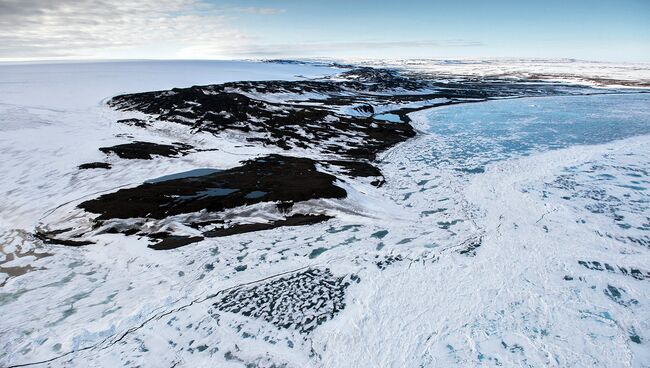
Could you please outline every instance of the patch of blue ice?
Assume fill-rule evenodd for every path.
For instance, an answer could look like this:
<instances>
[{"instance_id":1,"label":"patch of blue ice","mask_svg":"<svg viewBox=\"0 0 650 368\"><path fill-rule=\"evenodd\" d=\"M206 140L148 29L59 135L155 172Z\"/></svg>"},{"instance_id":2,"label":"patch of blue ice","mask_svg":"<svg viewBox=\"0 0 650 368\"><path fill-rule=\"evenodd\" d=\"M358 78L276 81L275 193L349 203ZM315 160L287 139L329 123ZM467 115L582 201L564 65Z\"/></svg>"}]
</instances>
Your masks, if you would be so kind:
<instances>
[{"instance_id":1,"label":"patch of blue ice","mask_svg":"<svg viewBox=\"0 0 650 368\"><path fill-rule=\"evenodd\" d=\"M200 169L195 169L183 172L166 175L156 178L145 181L145 183L153 184L154 183L167 181L186 178L193 177L199 177L209 175L220 171L222 170L207 168L198 168Z\"/></svg>"}]
</instances>

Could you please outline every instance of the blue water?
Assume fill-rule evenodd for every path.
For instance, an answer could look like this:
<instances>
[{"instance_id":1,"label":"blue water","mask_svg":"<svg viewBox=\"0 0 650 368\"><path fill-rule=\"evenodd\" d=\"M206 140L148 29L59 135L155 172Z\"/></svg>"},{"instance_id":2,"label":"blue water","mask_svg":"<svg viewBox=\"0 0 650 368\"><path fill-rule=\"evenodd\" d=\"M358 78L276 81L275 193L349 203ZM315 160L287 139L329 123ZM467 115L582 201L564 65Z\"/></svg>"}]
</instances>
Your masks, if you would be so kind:
<instances>
[{"instance_id":1,"label":"blue water","mask_svg":"<svg viewBox=\"0 0 650 368\"><path fill-rule=\"evenodd\" d=\"M195 169L183 172L167 175L145 181L145 183L154 183L168 181L178 179L193 177L199 177L219 172L222 170L207 168L198 168L200 169Z\"/></svg>"},{"instance_id":2,"label":"blue water","mask_svg":"<svg viewBox=\"0 0 650 368\"><path fill-rule=\"evenodd\" d=\"M239 189L225 188L207 188L207 190L197 192L196 194L192 195L180 196L176 199L181 201L186 200L197 199L207 197L224 197L239 191Z\"/></svg>"},{"instance_id":3,"label":"blue water","mask_svg":"<svg viewBox=\"0 0 650 368\"><path fill-rule=\"evenodd\" d=\"M402 121L399 115L388 113L384 113L386 114L378 114L373 116L375 119L387 121L395 123L402 123Z\"/></svg>"},{"instance_id":4,"label":"blue water","mask_svg":"<svg viewBox=\"0 0 650 368\"><path fill-rule=\"evenodd\" d=\"M481 172L484 165L490 162L514 156L553 149L563 148L574 145L599 144L633 136L650 134L650 94L640 93L583 96L565 96L500 100L478 103L458 105L430 110L427 115L430 122L429 131L436 134L438 138L433 147L430 158L436 163L447 163L465 172Z\"/></svg>"},{"instance_id":5,"label":"blue water","mask_svg":"<svg viewBox=\"0 0 650 368\"><path fill-rule=\"evenodd\" d=\"M255 199L260 198L266 195L267 193L268 192L260 191L252 191L245 195L245 198L250 199Z\"/></svg>"}]
</instances>

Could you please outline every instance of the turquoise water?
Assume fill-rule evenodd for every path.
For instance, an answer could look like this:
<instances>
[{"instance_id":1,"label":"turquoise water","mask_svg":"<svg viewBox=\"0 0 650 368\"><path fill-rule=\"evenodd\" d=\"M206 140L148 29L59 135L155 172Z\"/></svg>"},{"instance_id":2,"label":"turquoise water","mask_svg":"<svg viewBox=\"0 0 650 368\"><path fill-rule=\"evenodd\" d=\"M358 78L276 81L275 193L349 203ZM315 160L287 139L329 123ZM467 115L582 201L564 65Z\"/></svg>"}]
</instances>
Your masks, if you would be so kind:
<instances>
[{"instance_id":1,"label":"turquoise water","mask_svg":"<svg viewBox=\"0 0 650 368\"><path fill-rule=\"evenodd\" d=\"M448 163L463 171L470 172L481 172L485 164L517 155L526 155L530 153L579 145L599 144L633 136L650 134L650 93L630 93L586 96L564 96L499 100L480 103L458 105L430 110L427 114L430 124L429 131L437 136L430 157L436 163Z\"/></svg>"},{"instance_id":2,"label":"turquoise water","mask_svg":"<svg viewBox=\"0 0 650 368\"><path fill-rule=\"evenodd\" d=\"M207 197L224 197L239 191L239 189L227 188L209 188L206 190L200 191L193 195L180 196L175 200L189 200Z\"/></svg>"},{"instance_id":3,"label":"turquoise water","mask_svg":"<svg viewBox=\"0 0 650 368\"><path fill-rule=\"evenodd\" d=\"M145 183L154 183L168 181L178 179L193 177L197 177L209 175L220 171L222 170L207 168L198 168L200 169L195 169L183 172L167 175L152 179L146 181Z\"/></svg>"},{"instance_id":4,"label":"turquoise water","mask_svg":"<svg viewBox=\"0 0 650 368\"><path fill-rule=\"evenodd\" d=\"M255 199L260 198L266 195L267 193L268 192L260 191L252 191L245 195L245 198L251 199Z\"/></svg>"},{"instance_id":5,"label":"turquoise water","mask_svg":"<svg viewBox=\"0 0 650 368\"><path fill-rule=\"evenodd\" d=\"M402 123L402 121L399 115L394 114L390 113L387 113L383 114L378 114L373 116L375 119L380 120L387 121L395 123Z\"/></svg>"}]
</instances>

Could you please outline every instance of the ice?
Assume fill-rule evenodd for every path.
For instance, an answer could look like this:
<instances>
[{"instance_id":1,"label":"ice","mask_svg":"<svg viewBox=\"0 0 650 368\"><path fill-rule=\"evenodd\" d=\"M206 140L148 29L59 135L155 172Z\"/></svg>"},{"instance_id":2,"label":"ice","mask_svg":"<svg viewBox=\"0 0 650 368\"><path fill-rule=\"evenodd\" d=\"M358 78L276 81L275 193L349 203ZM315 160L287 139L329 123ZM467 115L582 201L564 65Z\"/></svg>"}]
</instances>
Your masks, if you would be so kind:
<instances>
[{"instance_id":1,"label":"ice","mask_svg":"<svg viewBox=\"0 0 650 368\"><path fill-rule=\"evenodd\" d=\"M221 170L206 168L198 168L200 169L195 169L184 172L171 174L152 179L146 181L146 183L154 183L172 180L191 177L198 177L207 175L215 173Z\"/></svg>"},{"instance_id":2,"label":"ice","mask_svg":"<svg viewBox=\"0 0 650 368\"><path fill-rule=\"evenodd\" d=\"M389 121L395 123L400 123L402 122L399 116L395 114L392 114L389 113L385 114L378 114L373 117L377 119Z\"/></svg>"},{"instance_id":3,"label":"ice","mask_svg":"<svg viewBox=\"0 0 650 368\"><path fill-rule=\"evenodd\" d=\"M377 162L387 181L380 187L342 176L336 184L347 191L347 198L299 202L293 210L308 213L314 208L324 209L336 218L309 226L285 228L207 239L172 251L155 251L147 248L147 239L108 233L97 235L101 243L80 248L44 244L33 236L35 228L50 216L81 221L76 202L148 181L171 180L233 167L243 160L278 151L272 148L244 146L238 135L194 134L182 125L160 122L147 129L114 122L142 115L112 111L100 102L115 93L176 87L237 79L294 78L332 73L333 69L306 65L233 62L136 63L0 66L0 195L0 309L0 366L46 362L50 366L275 366L301 367L480 366L643 367L649 365L650 197L650 94L635 93L507 99L431 109L409 114L421 134L382 153ZM119 160L96 149L128 141L185 142L201 150L182 157L155 157L151 160ZM276 206L261 204L226 213L230 218L255 223L278 217ZM111 162L111 170L77 170L80 163ZM180 226L171 218L156 224L163 230ZM205 195L226 195L237 188L215 188ZM318 96L271 96L298 101ZM251 199L266 195L261 191L250 191Z\"/></svg>"},{"instance_id":4,"label":"ice","mask_svg":"<svg viewBox=\"0 0 650 368\"><path fill-rule=\"evenodd\" d=\"M650 84L650 63L622 63L604 62L570 59L524 59L512 58L478 59L464 58L466 59L425 59L403 60L355 60L354 62L366 65L400 68L406 70L427 73L436 77L455 80L464 77L470 77L506 79L560 81L564 83L585 84L602 87L635 88L641 87L648 88Z\"/></svg>"},{"instance_id":5,"label":"ice","mask_svg":"<svg viewBox=\"0 0 650 368\"><path fill-rule=\"evenodd\" d=\"M533 141L539 152L522 157L528 150L513 150L506 156L492 146L483 147L491 163L482 172L464 173L453 169L469 155L466 150L473 140L460 141L461 152L456 159L434 152L447 145L445 133L405 143L384 157L385 167L391 167L386 190L414 211L430 211L417 228L404 231L434 240L434 227L444 225L448 233L436 239L438 257L403 257L379 272L363 271L359 277L373 280L371 286L351 289L352 309L337 322L317 332L327 345L323 358L324 366L396 366L473 366L477 365L532 366L646 366L649 357L639 336L650 333L646 317L650 311L641 301L650 293L645 277L649 263L647 218L650 208L648 194L632 182L648 184L650 157L646 148L650 137L646 135L611 142L615 137L642 134L626 123L647 121L648 104L637 105L638 95L623 98L592 96L581 101L553 99L560 111L545 111L545 120L582 128L587 120L611 124L613 130L602 129L594 141L601 145L575 145L586 141L580 136L572 137L558 147L551 145L561 135L540 135ZM455 111L459 130L481 136L493 133L466 124L482 116L480 105L464 105L437 111L448 117ZM477 234L479 247L470 252L447 253L470 234ZM589 114L565 117L564 102L579 110L589 107ZM612 111L608 98L623 111L633 111L637 120L627 121L627 116ZM429 119L435 132L441 118L435 111L420 116ZM501 115L500 126L522 119L515 111L512 116ZM342 355L336 353L357 344L362 352ZM586 259L600 262L594 272L582 264ZM382 241L395 252L399 242ZM517 105L526 106L531 100L517 100ZM628 270L639 268L636 279ZM388 235L400 230L389 226ZM496 105L513 101L490 102Z\"/></svg>"},{"instance_id":6,"label":"ice","mask_svg":"<svg viewBox=\"0 0 650 368\"><path fill-rule=\"evenodd\" d=\"M293 80L316 76L335 74L340 70L309 64L290 65L271 63L262 63L231 61L125 61L123 62L101 62L10 64L0 64L0 80L3 94L0 98L2 104L25 106L57 110L81 109L98 106L102 100L120 94L177 88L244 80Z\"/></svg>"},{"instance_id":7,"label":"ice","mask_svg":"<svg viewBox=\"0 0 650 368\"><path fill-rule=\"evenodd\" d=\"M432 164L438 164L442 161L455 163L458 169L471 169L481 167L489 162L519 155L577 145L598 144L638 135L650 134L650 95L642 93L618 94L529 98L488 101L484 103L436 108L423 112L425 119L431 123L426 129L439 138L440 143L432 146Z\"/></svg>"}]
</instances>

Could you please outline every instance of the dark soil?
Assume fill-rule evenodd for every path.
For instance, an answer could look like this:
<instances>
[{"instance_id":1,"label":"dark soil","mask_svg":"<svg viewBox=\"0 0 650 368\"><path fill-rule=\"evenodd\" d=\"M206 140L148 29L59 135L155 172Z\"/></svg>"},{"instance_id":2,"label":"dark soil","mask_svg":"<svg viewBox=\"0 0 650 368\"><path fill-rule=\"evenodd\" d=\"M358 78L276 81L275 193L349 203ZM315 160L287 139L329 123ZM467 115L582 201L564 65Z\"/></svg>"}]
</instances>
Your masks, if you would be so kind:
<instances>
[{"instance_id":1,"label":"dark soil","mask_svg":"<svg viewBox=\"0 0 650 368\"><path fill-rule=\"evenodd\" d=\"M316 170L315 161L309 159L274 155L245 162L242 166L208 175L145 184L132 188L124 189L81 203L79 207L89 212L100 214L96 221L101 221L116 218L147 218L162 219L170 216L201 211L218 212L231 208L262 202L288 201L297 202L315 198L344 198L347 192L334 184L336 177ZM265 193L259 196L251 196L251 193Z\"/></svg>"},{"instance_id":2,"label":"dark soil","mask_svg":"<svg viewBox=\"0 0 650 368\"><path fill-rule=\"evenodd\" d=\"M320 81L293 81L239 82L222 84L116 96L109 101L109 105L120 110L138 111L152 115L157 119L191 126L196 131L205 131L218 134L226 130L234 130L246 133L258 133L256 137L249 137L249 141L278 147L288 150L294 148L309 148L324 152L353 158L374 159L375 155L397 143L414 136L415 132L409 124L397 124L374 119L370 116L350 116L333 111L332 107L364 103L368 99L395 102L393 97L369 95L354 98L349 92L355 90L371 93L397 88L412 89L424 87L423 83L411 78L405 78L394 72L369 68L364 68L344 75L351 80L344 82ZM322 101L324 106L314 106L299 102L275 103L252 98L244 93L302 93L313 92L331 96ZM366 103L356 110L362 112L373 111L372 106Z\"/></svg>"},{"instance_id":3,"label":"dark soil","mask_svg":"<svg viewBox=\"0 0 650 368\"><path fill-rule=\"evenodd\" d=\"M152 159L154 155L169 157L173 157L187 154L193 147L189 145L180 143L175 143L172 145L160 144L148 142L137 141L130 143L117 145L110 147L102 147L98 149L106 154L113 153L124 159Z\"/></svg>"},{"instance_id":4,"label":"dark soil","mask_svg":"<svg viewBox=\"0 0 650 368\"><path fill-rule=\"evenodd\" d=\"M245 224L232 226L227 228L211 230L204 233L205 237L222 237L249 232L273 229L278 227L310 225L326 221L333 218L333 217L325 215L310 215L296 214L286 218L286 219L268 223Z\"/></svg>"},{"instance_id":5,"label":"dark soil","mask_svg":"<svg viewBox=\"0 0 650 368\"><path fill-rule=\"evenodd\" d=\"M109 163L99 162L94 162L90 163L86 163L78 166L78 169L82 170L89 169L111 169L111 165Z\"/></svg>"},{"instance_id":6,"label":"dark soil","mask_svg":"<svg viewBox=\"0 0 650 368\"><path fill-rule=\"evenodd\" d=\"M376 186L381 186L385 181L383 175L379 169L375 166L367 162L359 161L327 160L329 161L323 161L322 164L329 166L333 165L342 168L345 174L354 177L376 177L379 178L371 183Z\"/></svg>"},{"instance_id":7,"label":"dark soil","mask_svg":"<svg viewBox=\"0 0 650 368\"><path fill-rule=\"evenodd\" d=\"M186 236L179 236L169 235L158 242L148 246L150 248L156 250L167 250L174 249L193 243L198 242L204 239L203 237L199 236L192 237Z\"/></svg>"},{"instance_id":8,"label":"dark soil","mask_svg":"<svg viewBox=\"0 0 650 368\"><path fill-rule=\"evenodd\" d=\"M69 228L67 229L59 230L47 232L43 231L37 231L35 234L36 237L45 243L50 244L55 244L69 246L74 246L72 247L94 244L94 242L90 241L83 240L63 239L57 238L57 235L61 234L72 229Z\"/></svg>"},{"instance_id":9,"label":"dark soil","mask_svg":"<svg viewBox=\"0 0 650 368\"><path fill-rule=\"evenodd\" d=\"M144 128L146 128L150 126L150 124L146 121L141 119L131 118L129 119L122 119L117 121L117 123L122 124Z\"/></svg>"}]
</instances>

